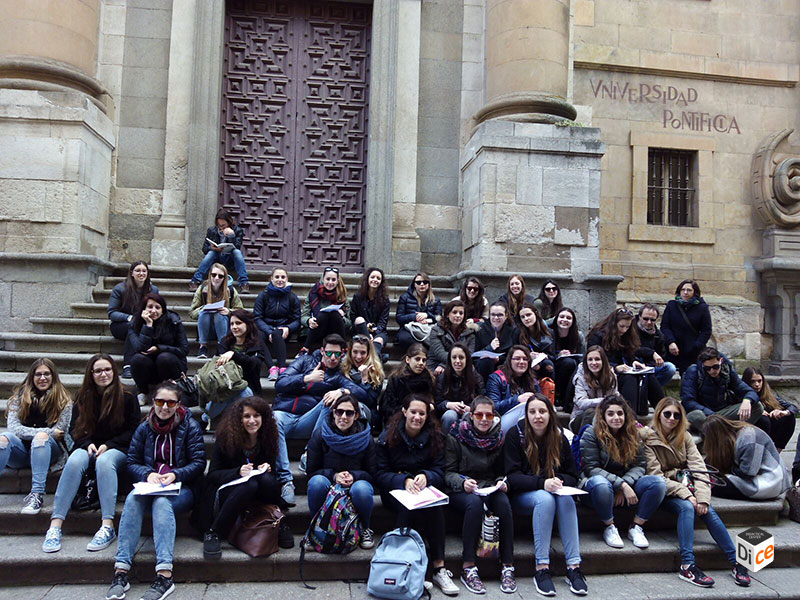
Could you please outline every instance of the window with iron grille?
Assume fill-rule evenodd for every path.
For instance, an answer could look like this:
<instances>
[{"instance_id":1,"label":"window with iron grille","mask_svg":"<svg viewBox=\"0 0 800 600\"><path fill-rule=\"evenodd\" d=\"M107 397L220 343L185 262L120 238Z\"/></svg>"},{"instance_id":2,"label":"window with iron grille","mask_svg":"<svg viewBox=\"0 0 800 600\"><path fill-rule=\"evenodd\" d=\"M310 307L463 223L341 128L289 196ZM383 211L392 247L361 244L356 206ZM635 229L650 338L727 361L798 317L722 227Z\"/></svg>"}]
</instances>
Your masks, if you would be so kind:
<instances>
[{"instance_id":1,"label":"window with iron grille","mask_svg":"<svg viewBox=\"0 0 800 600\"><path fill-rule=\"evenodd\" d=\"M662 225L692 227L697 227L696 189L695 176L696 152L692 151L655 148L649 148L648 153L647 221L650 225Z\"/></svg>"}]
</instances>

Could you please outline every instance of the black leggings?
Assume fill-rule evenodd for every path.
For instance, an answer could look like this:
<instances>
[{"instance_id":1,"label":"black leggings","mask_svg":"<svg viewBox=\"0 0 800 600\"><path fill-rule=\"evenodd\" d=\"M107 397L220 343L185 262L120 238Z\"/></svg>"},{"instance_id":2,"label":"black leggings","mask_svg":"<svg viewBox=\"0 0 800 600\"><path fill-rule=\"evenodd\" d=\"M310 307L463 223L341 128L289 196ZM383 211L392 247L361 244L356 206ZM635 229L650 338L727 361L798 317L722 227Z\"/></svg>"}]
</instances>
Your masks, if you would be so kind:
<instances>
[{"instance_id":1,"label":"black leggings","mask_svg":"<svg viewBox=\"0 0 800 600\"><path fill-rule=\"evenodd\" d=\"M395 526L399 528L410 527L416 530L427 543L430 562L444 560L445 538L445 517L443 507L438 506L410 511L406 508L387 492L381 491L382 504L397 513Z\"/></svg>"},{"instance_id":2,"label":"black leggings","mask_svg":"<svg viewBox=\"0 0 800 600\"><path fill-rule=\"evenodd\" d=\"M755 424L766 431L777 448L782 449L786 448L793 434L796 423L796 418L794 414L790 414L776 419L771 418L766 414ZM762 427L762 421L766 419L763 423L766 427Z\"/></svg>"},{"instance_id":3,"label":"black leggings","mask_svg":"<svg viewBox=\"0 0 800 600\"><path fill-rule=\"evenodd\" d=\"M649 411L648 405L655 407L663 396L663 390L653 374L643 375L632 375L625 373L617 373L618 389L633 410L637 416L646 415Z\"/></svg>"},{"instance_id":4,"label":"black leggings","mask_svg":"<svg viewBox=\"0 0 800 600\"><path fill-rule=\"evenodd\" d=\"M253 501L257 501L266 504L276 504L285 509L285 505L281 497L281 485L274 474L269 472L254 477L243 483L223 489L219 493L219 508L210 528L223 538L227 536L239 515L247 504Z\"/></svg>"},{"instance_id":5,"label":"black leggings","mask_svg":"<svg viewBox=\"0 0 800 600\"><path fill-rule=\"evenodd\" d=\"M502 563L506 565L513 565L513 537L514 531L512 510L510 502L506 493L498 491L486 497L460 492L450 493L450 506L463 515L462 536L463 545L462 550L462 562L476 562L476 549L483 521L484 512L483 508L484 502L489 510L500 519L500 538L499 542L500 556Z\"/></svg>"},{"instance_id":6,"label":"black leggings","mask_svg":"<svg viewBox=\"0 0 800 600\"><path fill-rule=\"evenodd\" d=\"M316 319L319 327L309 330L305 346L310 352L320 347L324 338L330 334L339 334L342 338L346 338L346 332L345 321L337 310L332 312L320 312Z\"/></svg>"},{"instance_id":7,"label":"black leggings","mask_svg":"<svg viewBox=\"0 0 800 600\"><path fill-rule=\"evenodd\" d=\"M140 393L148 394L151 385L159 383L168 379L173 379L177 380L180 376L181 372L185 372L186 368L185 362L176 355L169 352L159 352L152 355L146 355L139 353L133 355L130 363L132 376Z\"/></svg>"},{"instance_id":8,"label":"black leggings","mask_svg":"<svg viewBox=\"0 0 800 600\"><path fill-rule=\"evenodd\" d=\"M712 495L716 497L739 500L752 500L737 489L726 476L724 479L728 484L724 486L712 486L711 489Z\"/></svg>"},{"instance_id":9,"label":"black leggings","mask_svg":"<svg viewBox=\"0 0 800 600\"><path fill-rule=\"evenodd\" d=\"M267 347L271 357L275 359L275 367L284 368L285 366L287 355L286 340L283 338L281 329L277 327L273 329L271 336L271 342L269 338L265 339L265 344ZM268 364L268 368L273 365Z\"/></svg>"},{"instance_id":10,"label":"black leggings","mask_svg":"<svg viewBox=\"0 0 800 600\"><path fill-rule=\"evenodd\" d=\"M564 402L569 403L570 396L571 380L578 366L579 362L576 358L557 358L555 362L555 388L557 403L564 408L566 412L570 412L572 406L566 407ZM574 388L571 393L574 397Z\"/></svg>"}]
</instances>

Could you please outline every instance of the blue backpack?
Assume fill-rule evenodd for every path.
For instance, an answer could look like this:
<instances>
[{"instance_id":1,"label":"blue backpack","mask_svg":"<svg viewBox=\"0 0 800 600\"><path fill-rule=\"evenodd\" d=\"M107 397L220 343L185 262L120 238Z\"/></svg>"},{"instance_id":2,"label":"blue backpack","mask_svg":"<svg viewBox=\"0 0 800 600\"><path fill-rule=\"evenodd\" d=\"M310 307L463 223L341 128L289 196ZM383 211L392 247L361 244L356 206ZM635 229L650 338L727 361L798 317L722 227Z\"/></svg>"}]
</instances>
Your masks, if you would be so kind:
<instances>
[{"instance_id":1,"label":"blue backpack","mask_svg":"<svg viewBox=\"0 0 800 600\"><path fill-rule=\"evenodd\" d=\"M371 559L367 590L370 595L389 600L418 600L426 592L424 583L428 560L423 540L415 530L408 528L397 528L382 536Z\"/></svg>"},{"instance_id":2,"label":"blue backpack","mask_svg":"<svg viewBox=\"0 0 800 600\"><path fill-rule=\"evenodd\" d=\"M580 439L587 428L591 426L591 424L584 424L580 429L577 434L575 434L571 442L570 446L571 452L573 456L576 468L579 474L581 470Z\"/></svg>"}]
</instances>

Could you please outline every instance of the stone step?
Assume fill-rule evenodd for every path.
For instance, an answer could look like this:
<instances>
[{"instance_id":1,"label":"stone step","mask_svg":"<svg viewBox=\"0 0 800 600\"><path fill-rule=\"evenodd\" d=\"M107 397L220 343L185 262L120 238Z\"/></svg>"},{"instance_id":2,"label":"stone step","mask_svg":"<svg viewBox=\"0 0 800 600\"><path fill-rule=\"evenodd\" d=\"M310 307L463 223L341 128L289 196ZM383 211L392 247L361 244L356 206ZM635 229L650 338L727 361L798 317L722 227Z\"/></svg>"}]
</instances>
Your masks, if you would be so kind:
<instances>
[{"instance_id":1,"label":"stone step","mask_svg":"<svg viewBox=\"0 0 800 600\"><path fill-rule=\"evenodd\" d=\"M0 557L0 585L51 584L87 583L107 584L111 576L115 545L95 554L84 550L89 536L65 535L62 540L62 551L45 555L40 550L43 535L4 535L4 543L15 550ZM223 542L222 558L218 561L204 561L199 537L177 536L174 549L175 577L176 582L291 581L299 581L299 539L295 535L295 547L256 561ZM604 574L669 573L675 580L680 560L675 532L654 532L649 534L650 546L645 552L629 545L619 550L610 550L598 536L581 535L582 569L592 587L592 576ZM317 581L364 580L368 575L372 550L357 549L346 557L308 552L305 557L304 572L307 579ZM771 569L800 566L800 531L793 522L784 521L770 528L776 550ZM729 569L728 563L707 532L701 529L695 536L694 550L698 564L708 571ZM144 538L134 557L134 578L148 582L156 565L152 538ZM533 569L533 543L530 536L515 536L515 566L518 579L531 577ZM445 563L455 574L460 571L462 543L459 536L448 535L445 546ZM564 575L564 555L560 540L554 536L551 545L550 557L553 575ZM486 580L498 579L499 567L496 561L479 561L481 573ZM686 597L691 588L684 584L675 588L677 597ZM705 589L701 598L709 598L713 592ZM743 528L734 528L729 532L735 537ZM556 580L556 586L563 589L563 582ZM142 532L146 536L149 528L145 527Z\"/></svg>"}]
</instances>

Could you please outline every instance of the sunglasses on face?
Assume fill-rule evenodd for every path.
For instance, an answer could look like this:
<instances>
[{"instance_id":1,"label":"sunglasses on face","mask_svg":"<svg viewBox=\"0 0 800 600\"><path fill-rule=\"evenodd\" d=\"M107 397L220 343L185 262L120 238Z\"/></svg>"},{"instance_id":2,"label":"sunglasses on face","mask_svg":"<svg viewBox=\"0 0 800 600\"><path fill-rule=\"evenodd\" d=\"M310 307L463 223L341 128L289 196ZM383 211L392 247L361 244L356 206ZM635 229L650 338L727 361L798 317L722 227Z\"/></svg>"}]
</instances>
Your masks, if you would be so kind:
<instances>
[{"instance_id":1,"label":"sunglasses on face","mask_svg":"<svg viewBox=\"0 0 800 600\"><path fill-rule=\"evenodd\" d=\"M480 288L475 286L467 286L466 289L468 291L475 291L475 292L479 291Z\"/></svg>"},{"instance_id":2,"label":"sunglasses on face","mask_svg":"<svg viewBox=\"0 0 800 600\"><path fill-rule=\"evenodd\" d=\"M718 363L718 364L707 366L704 365L703 368L705 372L709 372L713 370L719 370L721 367L721 363Z\"/></svg>"},{"instance_id":3,"label":"sunglasses on face","mask_svg":"<svg viewBox=\"0 0 800 600\"><path fill-rule=\"evenodd\" d=\"M178 405L178 400L158 398L153 398L154 405L160 408L165 405L169 408L172 408Z\"/></svg>"},{"instance_id":4,"label":"sunglasses on face","mask_svg":"<svg viewBox=\"0 0 800 600\"><path fill-rule=\"evenodd\" d=\"M345 417L349 418L354 416L355 415L355 411L350 409L334 409L334 415L337 417Z\"/></svg>"},{"instance_id":5,"label":"sunglasses on face","mask_svg":"<svg viewBox=\"0 0 800 600\"><path fill-rule=\"evenodd\" d=\"M415 279L414 284L418 286L428 285L431 283L427 280L416 280Z\"/></svg>"},{"instance_id":6,"label":"sunglasses on face","mask_svg":"<svg viewBox=\"0 0 800 600\"><path fill-rule=\"evenodd\" d=\"M549 291L557 291L558 288L554 287L546 287L544 288L546 292Z\"/></svg>"},{"instance_id":7,"label":"sunglasses on face","mask_svg":"<svg viewBox=\"0 0 800 600\"><path fill-rule=\"evenodd\" d=\"M480 420L489 420L493 419L494 415L493 413L489 412L477 412L473 413L473 418Z\"/></svg>"},{"instance_id":8,"label":"sunglasses on face","mask_svg":"<svg viewBox=\"0 0 800 600\"><path fill-rule=\"evenodd\" d=\"M661 414L665 417L663 418L669 419L680 420L681 418L681 413L676 411L672 411L664 410Z\"/></svg>"},{"instance_id":9,"label":"sunglasses on face","mask_svg":"<svg viewBox=\"0 0 800 600\"><path fill-rule=\"evenodd\" d=\"M343 352L341 351L325 351L323 352L326 357L334 357L338 358L342 356Z\"/></svg>"},{"instance_id":10,"label":"sunglasses on face","mask_svg":"<svg viewBox=\"0 0 800 600\"><path fill-rule=\"evenodd\" d=\"M221 274L213 273L209 276L213 279L224 279L224 274Z\"/></svg>"},{"instance_id":11,"label":"sunglasses on face","mask_svg":"<svg viewBox=\"0 0 800 600\"><path fill-rule=\"evenodd\" d=\"M641 320L645 322L654 322L658 319L654 318L646 317L641 316L640 319Z\"/></svg>"}]
</instances>

